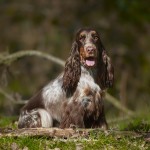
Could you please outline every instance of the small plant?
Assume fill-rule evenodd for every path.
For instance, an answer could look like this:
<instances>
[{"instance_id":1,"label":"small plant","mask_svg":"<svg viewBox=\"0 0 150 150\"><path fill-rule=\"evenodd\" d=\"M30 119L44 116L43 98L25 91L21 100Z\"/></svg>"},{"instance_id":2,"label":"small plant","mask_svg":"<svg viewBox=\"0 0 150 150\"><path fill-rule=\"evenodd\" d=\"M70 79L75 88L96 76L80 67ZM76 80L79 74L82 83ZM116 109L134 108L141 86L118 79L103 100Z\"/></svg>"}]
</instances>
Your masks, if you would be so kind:
<instances>
[{"instance_id":1,"label":"small plant","mask_svg":"<svg viewBox=\"0 0 150 150\"><path fill-rule=\"evenodd\" d=\"M133 118L133 119L128 122L129 123L125 123L121 125L120 126L120 130L132 131L139 132L146 132L150 131L150 124L148 120L144 120L140 118Z\"/></svg>"}]
</instances>

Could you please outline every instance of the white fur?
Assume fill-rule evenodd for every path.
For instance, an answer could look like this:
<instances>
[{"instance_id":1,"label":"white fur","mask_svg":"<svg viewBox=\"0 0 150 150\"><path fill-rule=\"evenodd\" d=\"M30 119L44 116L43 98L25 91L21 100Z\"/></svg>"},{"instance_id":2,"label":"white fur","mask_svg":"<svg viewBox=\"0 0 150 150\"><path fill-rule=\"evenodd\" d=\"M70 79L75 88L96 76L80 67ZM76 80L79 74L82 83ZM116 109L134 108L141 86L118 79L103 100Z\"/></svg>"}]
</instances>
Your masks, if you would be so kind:
<instances>
[{"instance_id":1,"label":"white fur","mask_svg":"<svg viewBox=\"0 0 150 150\"><path fill-rule=\"evenodd\" d=\"M44 88L42 92L42 95L44 102L45 107L52 119L54 119L58 121L62 120L61 119L61 115L62 113L61 108L62 102L66 99L65 94L62 89L62 75L60 75L57 79L52 82L51 82L45 87Z\"/></svg>"},{"instance_id":2,"label":"white fur","mask_svg":"<svg viewBox=\"0 0 150 150\"><path fill-rule=\"evenodd\" d=\"M93 78L94 74L91 73L93 73L92 70L90 75L90 71L88 71L83 67L82 66L82 71L83 73L81 75L80 80L78 84L78 87L76 87L80 89L81 90L86 88L84 87L90 87L92 90L97 91L101 91L101 90L99 85L95 83Z\"/></svg>"},{"instance_id":3,"label":"white fur","mask_svg":"<svg viewBox=\"0 0 150 150\"><path fill-rule=\"evenodd\" d=\"M59 82L59 78L62 78L62 76L59 76L57 79L52 82L51 82L45 87L44 88L42 92L42 96L44 101L45 106L46 106L50 104L48 103L55 104L59 101L64 97L63 94L64 96L62 89L62 82L63 81Z\"/></svg>"},{"instance_id":4,"label":"white fur","mask_svg":"<svg viewBox=\"0 0 150 150\"><path fill-rule=\"evenodd\" d=\"M53 121L50 115L46 110L42 109L38 109L37 111L38 111L41 117L42 128L43 127L48 127L46 128L51 127L52 127L53 123Z\"/></svg>"}]
</instances>

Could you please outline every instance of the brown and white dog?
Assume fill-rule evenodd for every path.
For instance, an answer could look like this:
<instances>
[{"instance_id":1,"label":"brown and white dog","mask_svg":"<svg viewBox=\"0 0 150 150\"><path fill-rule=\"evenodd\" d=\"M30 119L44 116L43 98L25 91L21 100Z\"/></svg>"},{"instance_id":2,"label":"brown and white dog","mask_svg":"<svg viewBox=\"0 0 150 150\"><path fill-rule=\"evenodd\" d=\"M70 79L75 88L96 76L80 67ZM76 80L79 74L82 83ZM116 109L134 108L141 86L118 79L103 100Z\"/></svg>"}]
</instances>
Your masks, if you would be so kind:
<instances>
[{"instance_id":1,"label":"brown and white dog","mask_svg":"<svg viewBox=\"0 0 150 150\"><path fill-rule=\"evenodd\" d=\"M83 107L83 102L80 97L85 89L89 89L93 93L100 93L107 88L113 85L114 76L114 72L112 64L110 59L107 55L101 41L101 37L99 36L98 32L93 29L84 28L86 29L80 29L77 33L74 42L73 42L70 55L66 62L64 71L54 80L49 83L45 87L29 100L29 102L22 108L21 113L19 118L18 127L21 128L49 127L59 126L62 119L62 114L66 111L67 107L76 107L76 103L73 101L77 101L77 106ZM95 127L102 127L102 126L106 127L107 125L105 118L104 109L102 102L103 100L101 96L99 96L99 100L96 99L94 103L100 102L102 105L98 110L96 107L97 114L99 114L96 121L90 115L91 119L84 120L84 126L81 126L86 128ZM64 107L64 103L68 103L69 101L72 106ZM78 111L78 109L74 109L74 111ZM84 115L86 117L86 110Z\"/></svg>"}]
</instances>

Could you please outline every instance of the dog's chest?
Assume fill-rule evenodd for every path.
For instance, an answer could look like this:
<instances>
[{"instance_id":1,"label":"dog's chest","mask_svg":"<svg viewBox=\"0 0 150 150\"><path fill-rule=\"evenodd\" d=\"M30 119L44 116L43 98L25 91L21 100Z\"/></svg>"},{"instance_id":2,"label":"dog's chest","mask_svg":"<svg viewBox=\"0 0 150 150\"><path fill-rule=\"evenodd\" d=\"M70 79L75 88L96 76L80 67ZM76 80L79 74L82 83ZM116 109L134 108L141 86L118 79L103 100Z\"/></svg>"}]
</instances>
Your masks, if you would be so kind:
<instances>
[{"instance_id":1,"label":"dog's chest","mask_svg":"<svg viewBox=\"0 0 150 150\"><path fill-rule=\"evenodd\" d=\"M101 90L99 86L95 81L93 77L89 74L85 74L81 75L78 85L79 90L80 89L87 88L87 87L91 89L92 90L96 91L100 91Z\"/></svg>"}]
</instances>

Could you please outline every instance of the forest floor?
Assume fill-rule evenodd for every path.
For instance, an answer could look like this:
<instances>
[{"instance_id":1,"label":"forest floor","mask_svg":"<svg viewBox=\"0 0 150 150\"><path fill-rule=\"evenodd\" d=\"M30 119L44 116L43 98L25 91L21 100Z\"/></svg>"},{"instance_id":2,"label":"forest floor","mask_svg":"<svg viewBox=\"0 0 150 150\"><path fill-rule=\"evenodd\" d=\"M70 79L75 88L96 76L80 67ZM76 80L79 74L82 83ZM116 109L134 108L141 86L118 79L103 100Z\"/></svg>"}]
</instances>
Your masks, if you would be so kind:
<instances>
[{"instance_id":1,"label":"forest floor","mask_svg":"<svg viewBox=\"0 0 150 150\"><path fill-rule=\"evenodd\" d=\"M54 136L49 136L45 135L41 136L24 135L16 136L12 134L11 136L7 136L8 131L17 130L17 117L6 117L0 116L0 150L53 150L51 149L58 150L104 150L150 150L150 115L146 114L142 114L132 117L121 118L117 118L114 120L109 120L108 118L109 125L109 129L106 133L99 129L89 130L88 130L87 134L79 134L75 136L61 137ZM81 130L75 129L76 131L80 131ZM5 130L5 135L4 133Z\"/></svg>"}]
</instances>

